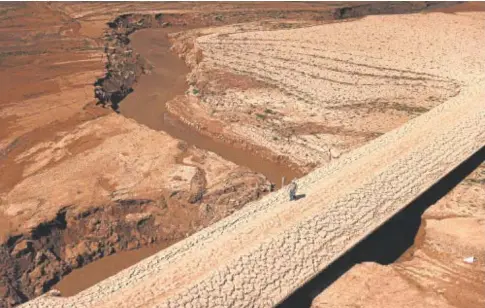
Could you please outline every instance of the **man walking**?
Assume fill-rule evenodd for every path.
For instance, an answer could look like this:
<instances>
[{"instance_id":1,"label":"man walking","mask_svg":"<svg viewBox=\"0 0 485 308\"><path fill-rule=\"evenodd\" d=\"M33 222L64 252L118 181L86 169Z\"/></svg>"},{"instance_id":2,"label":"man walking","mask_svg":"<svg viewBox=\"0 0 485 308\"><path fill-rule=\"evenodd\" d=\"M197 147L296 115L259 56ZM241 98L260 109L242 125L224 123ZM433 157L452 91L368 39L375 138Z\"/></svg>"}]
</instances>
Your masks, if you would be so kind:
<instances>
[{"instance_id":1,"label":"man walking","mask_svg":"<svg viewBox=\"0 0 485 308\"><path fill-rule=\"evenodd\" d=\"M297 182L296 184L295 179L293 179L289 186L289 191L290 201L296 200Z\"/></svg>"}]
</instances>

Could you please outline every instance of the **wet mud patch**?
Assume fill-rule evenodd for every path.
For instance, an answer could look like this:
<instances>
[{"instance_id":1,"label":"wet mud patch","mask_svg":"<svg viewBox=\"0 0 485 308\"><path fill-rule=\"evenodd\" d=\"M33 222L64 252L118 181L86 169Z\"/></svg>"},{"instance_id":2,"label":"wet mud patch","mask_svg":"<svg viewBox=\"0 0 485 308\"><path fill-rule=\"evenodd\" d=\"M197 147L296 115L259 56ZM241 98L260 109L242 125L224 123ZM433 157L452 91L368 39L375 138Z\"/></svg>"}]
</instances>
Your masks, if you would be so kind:
<instances>
[{"instance_id":1,"label":"wet mud patch","mask_svg":"<svg viewBox=\"0 0 485 308\"><path fill-rule=\"evenodd\" d=\"M169 246L177 242L169 240L163 242L151 245L145 246L139 249L119 252L102 258L86 265L81 270L75 269L58 283L53 285L52 289L61 291L62 296L72 296L94 285L110 276L114 275L120 271L142 260L148 256L152 255Z\"/></svg>"}]
</instances>

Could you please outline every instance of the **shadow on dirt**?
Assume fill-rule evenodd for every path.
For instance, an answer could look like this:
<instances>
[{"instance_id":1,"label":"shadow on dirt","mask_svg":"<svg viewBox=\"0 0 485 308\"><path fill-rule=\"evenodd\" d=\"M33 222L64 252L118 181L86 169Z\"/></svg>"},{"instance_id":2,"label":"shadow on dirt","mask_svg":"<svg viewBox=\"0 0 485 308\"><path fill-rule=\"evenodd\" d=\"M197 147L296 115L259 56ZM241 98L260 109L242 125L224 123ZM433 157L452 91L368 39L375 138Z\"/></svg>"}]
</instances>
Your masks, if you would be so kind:
<instances>
[{"instance_id":1,"label":"shadow on dirt","mask_svg":"<svg viewBox=\"0 0 485 308\"><path fill-rule=\"evenodd\" d=\"M485 159L485 146L429 189L403 210L344 255L333 263L317 276L295 292L278 306L279 308L310 307L313 299L357 263L369 261L385 265L395 262L406 250L412 246L421 222L421 217L424 211L444 196L480 165Z\"/></svg>"}]
</instances>

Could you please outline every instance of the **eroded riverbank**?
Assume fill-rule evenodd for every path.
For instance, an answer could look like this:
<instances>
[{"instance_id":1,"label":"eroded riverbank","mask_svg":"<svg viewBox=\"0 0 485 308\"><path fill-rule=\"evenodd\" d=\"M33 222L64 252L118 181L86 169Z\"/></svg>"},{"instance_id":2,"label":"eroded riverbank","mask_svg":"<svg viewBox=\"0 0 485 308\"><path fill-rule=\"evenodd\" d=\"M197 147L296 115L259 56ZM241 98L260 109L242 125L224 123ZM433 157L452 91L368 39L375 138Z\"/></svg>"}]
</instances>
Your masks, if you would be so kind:
<instances>
[{"instance_id":1,"label":"eroded riverbank","mask_svg":"<svg viewBox=\"0 0 485 308\"><path fill-rule=\"evenodd\" d=\"M185 124L167 111L166 103L178 95L182 95L190 88L185 78L190 71L185 62L170 51L171 43L166 35L183 29L141 29L130 36L131 44L134 49L152 65L150 76L142 76L139 83L135 87L133 92L122 101L119 109L121 114L153 129L164 131L175 138L184 141L190 146L195 146L201 149L213 152L238 165L247 167L253 171L262 174L278 187L281 187L282 176L290 180L301 176L302 172L291 168L239 146L216 140Z\"/></svg>"}]
</instances>

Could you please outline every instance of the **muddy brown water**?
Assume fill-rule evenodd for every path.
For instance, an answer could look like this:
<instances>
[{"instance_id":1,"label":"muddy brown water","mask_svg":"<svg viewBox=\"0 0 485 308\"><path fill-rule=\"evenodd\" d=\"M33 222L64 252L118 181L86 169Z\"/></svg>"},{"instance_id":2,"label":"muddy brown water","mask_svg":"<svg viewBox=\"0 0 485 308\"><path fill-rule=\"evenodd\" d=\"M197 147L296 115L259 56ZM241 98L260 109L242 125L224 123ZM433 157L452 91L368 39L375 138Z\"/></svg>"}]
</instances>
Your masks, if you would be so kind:
<instances>
[{"instance_id":1,"label":"muddy brown water","mask_svg":"<svg viewBox=\"0 0 485 308\"><path fill-rule=\"evenodd\" d=\"M485 11L485 2L481 1L476 1L478 2L467 2L449 6L445 7L435 8L431 9L430 12L436 12L449 13L454 14L452 13L469 12L476 12Z\"/></svg>"},{"instance_id":2,"label":"muddy brown water","mask_svg":"<svg viewBox=\"0 0 485 308\"><path fill-rule=\"evenodd\" d=\"M81 291L86 289L107 278L157 252L173 244L175 242L165 242L154 245L145 247L135 250L118 252L118 253L105 257L74 270L51 288L61 291L62 296L71 296L76 294Z\"/></svg>"},{"instance_id":3,"label":"muddy brown water","mask_svg":"<svg viewBox=\"0 0 485 308\"><path fill-rule=\"evenodd\" d=\"M228 144L214 140L204 135L170 115L166 109L166 102L178 95L183 95L188 88L186 76L190 71L184 61L170 51L171 45L166 35L175 29L143 29L130 36L132 47L154 66L150 75L142 76L134 91L120 103L119 109L121 114L153 129L164 131L173 137L184 141L193 146L216 153L225 159L265 175L277 187L281 187L281 178L291 179L301 176L299 172L243 149L235 148ZM167 247L173 243L162 243L162 244L146 247L136 250L119 252L110 256L105 257L73 271L51 288L61 291L62 296L72 296Z\"/></svg>"},{"instance_id":4,"label":"muddy brown water","mask_svg":"<svg viewBox=\"0 0 485 308\"><path fill-rule=\"evenodd\" d=\"M151 75L142 77L132 93L120 103L120 114L133 119L153 129L164 131L173 137L184 141L193 146L216 153L225 159L238 165L247 167L253 171L263 174L279 188L282 177L289 179L300 177L301 173L292 169L285 165L278 163L247 150L234 147L227 143L210 138L168 113L166 109L166 102L178 95L183 95L188 88L186 77L190 71L184 61L170 51L171 45L166 34L175 29L143 29L130 36L132 47L154 66Z\"/></svg>"}]
</instances>

